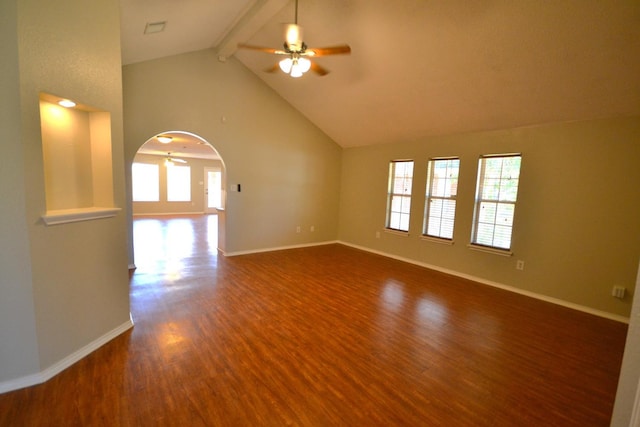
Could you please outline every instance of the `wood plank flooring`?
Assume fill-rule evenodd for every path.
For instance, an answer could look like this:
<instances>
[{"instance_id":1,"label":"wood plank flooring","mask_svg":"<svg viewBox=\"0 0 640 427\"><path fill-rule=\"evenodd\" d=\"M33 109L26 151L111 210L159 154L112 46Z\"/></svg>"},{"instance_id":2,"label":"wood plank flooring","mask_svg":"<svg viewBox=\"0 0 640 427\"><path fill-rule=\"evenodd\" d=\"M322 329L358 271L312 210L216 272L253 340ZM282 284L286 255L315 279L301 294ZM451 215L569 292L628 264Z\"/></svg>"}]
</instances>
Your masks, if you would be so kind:
<instances>
[{"instance_id":1,"label":"wood plank flooring","mask_svg":"<svg viewBox=\"0 0 640 427\"><path fill-rule=\"evenodd\" d=\"M215 253L215 216L135 219L136 270L131 279L131 301L135 327L42 385L0 395L0 426L552 426L609 426L627 327L618 323L340 245L323 246L225 258Z\"/></svg>"}]
</instances>

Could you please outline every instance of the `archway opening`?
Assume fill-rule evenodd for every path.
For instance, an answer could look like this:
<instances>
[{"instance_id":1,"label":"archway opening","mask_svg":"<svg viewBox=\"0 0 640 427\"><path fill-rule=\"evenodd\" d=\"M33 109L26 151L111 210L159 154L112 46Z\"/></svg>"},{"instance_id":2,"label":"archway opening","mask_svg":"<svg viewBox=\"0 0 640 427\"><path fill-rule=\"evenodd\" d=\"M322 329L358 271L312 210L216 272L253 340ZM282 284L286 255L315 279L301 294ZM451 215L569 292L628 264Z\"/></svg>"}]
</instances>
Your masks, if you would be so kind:
<instances>
[{"instance_id":1,"label":"archway opening","mask_svg":"<svg viewBox=\"0 0 640 427\"><path fill-rule=\"evenodd\" d=\"M180 257L189 257L194 250L202 250L215 259L220 251L224 253L225 238L226 170L224 162L216 149L202 137L186 131L165 131L150 138L138 149L131 165L132 187L133 255L137 269L144 263L153 264L155 259L164 258L176 265L164 265L164 269L178 268ZM194 247L194 233L197 233L199 242L206 236L204 247Z\"/></svg>"}]
</instances>

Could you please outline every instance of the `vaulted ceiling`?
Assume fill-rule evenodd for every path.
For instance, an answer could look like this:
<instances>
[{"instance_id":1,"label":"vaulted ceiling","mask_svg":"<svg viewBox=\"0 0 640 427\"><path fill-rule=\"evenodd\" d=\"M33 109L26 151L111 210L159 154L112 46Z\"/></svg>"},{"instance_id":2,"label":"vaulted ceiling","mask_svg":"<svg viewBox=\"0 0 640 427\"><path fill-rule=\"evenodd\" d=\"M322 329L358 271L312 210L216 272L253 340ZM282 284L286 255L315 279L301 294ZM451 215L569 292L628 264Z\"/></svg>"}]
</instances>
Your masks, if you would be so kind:
<instances>
[{"instance_id":1,"label":"vaulted ceiling","mask_svg":"<svg viewBox=\"0 0 640 427\"><path fill-rule=\"evenodd\" d=\"M353 53L314 59L332 72L322 77L310 72L297 80L280 72L264 73L280 58L258 51L236 50L239 42L281 49L283 41L282 24L294 21L294 0L121 0L123 64L128 64L213 47L222 61L233 55L342 147L409 141L436 135L520 127L548 123L640 114L640 2L636 0L564 0L550 1L500 0L299 0L299 23L304 29L304 41L312 48L348 43ZM163 32L144 35L146 24L166 21Z\"/></svg>"}]
</instances>

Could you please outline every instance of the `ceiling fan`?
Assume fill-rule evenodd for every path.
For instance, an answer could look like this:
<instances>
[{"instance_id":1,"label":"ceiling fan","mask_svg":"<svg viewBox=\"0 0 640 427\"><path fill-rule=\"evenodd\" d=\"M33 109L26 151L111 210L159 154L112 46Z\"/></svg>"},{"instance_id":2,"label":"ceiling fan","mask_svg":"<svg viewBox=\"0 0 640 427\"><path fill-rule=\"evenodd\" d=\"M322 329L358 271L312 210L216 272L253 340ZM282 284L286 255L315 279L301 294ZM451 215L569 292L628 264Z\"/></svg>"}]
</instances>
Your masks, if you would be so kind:
<instances>
[{"instance_id":1,"label":"ceiling fan","mask_svg":"<svg viewBox=\"0 0 640 427\"><path fill-rule=\"evenodd\" d=\"M165 165L167 166L172 165L175 163L179 163L186 164L187 162L186 160L174 157L171 156L171 152L168 152L165 161Z\"/></svg>"},{"instance_id":2,"label":"ceiling fan","mask_svg":"<svg viewBox=\"0 0 640 427\"><path fill-rule=\"evenodd\" d=\"M286 24L285 29L285 34L284 49L277 49L244 44L238 44L239 48L254 50L277 55L286 56L279 63L265 70L268 72L274 72L280 69L285 73L295 78L300 77L310 69L321 76L328 74L328 70L309 59L316 57L340 54L350 54L351 50L350 46L345 44L330 47L318 48L310 48L303 42L303 30L298 24L298 0L295 0L295 24Z\"/></svg>"}]
</instances>

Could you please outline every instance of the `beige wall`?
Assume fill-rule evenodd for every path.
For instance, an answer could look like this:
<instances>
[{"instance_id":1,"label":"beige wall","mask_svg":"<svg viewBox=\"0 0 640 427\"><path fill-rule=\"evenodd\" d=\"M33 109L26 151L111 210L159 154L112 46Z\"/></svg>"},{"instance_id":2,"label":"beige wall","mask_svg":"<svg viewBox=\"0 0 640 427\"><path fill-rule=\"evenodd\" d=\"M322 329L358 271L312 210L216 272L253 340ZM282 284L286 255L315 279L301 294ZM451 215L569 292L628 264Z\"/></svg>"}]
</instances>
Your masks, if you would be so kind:
<instances>
[{"instance_id":1,"label":"beige wall","mask_svg":"<svg viewBox=\"0 0 640 427\"><path fill-rule=\"evenodd\" d=\"M127 170L130 181L130 166L139 147L152 136L168 130L191 132L208 141L225 162L228 185L241 184L242 192L228 192L226 207L226 254L332 240L337 238L337 230L341 148L232 57L224 63L218 61L212 49L187 54L125 66L123 70ZM299 224L302 232L295 233ZM315 232L309 231L313 224Z\"/></svg>"},{"instance_id":2,"label":"beige wall","mask_svg":"<svg viewBox=\"0 0 640 427\"><path fill-rule=\"evenodd\" d=\"M64 96L111 113L113 169L113 198L117 207L125 206L119 30L119 5L117 0L82 1L76 0L48 3L35 0L22 0L18 2L2 2L2 23L7 15L12 32L2 27L2 83L3 93L10 86L8 101L3 98L2 129L10 135L6 142L0 171L2 186L2 228L0 269L2 276L0 291L0 336L2 340L0 366L0 384L47 369L111 331L129 321L128 279L126 249L126 228L124 211L112 218L45 227L41 217L46 211L45 183L39 109L40 91ZM4 167L9 160L13 166Z\"/></svg>"},{"instance_id":3,"label":"beige wall","mask_svg":"<svg viewBox=\"0 0 640 427\"><path fill-rule=\"evenodd\" d=\"M133 202L133 215L140 215L176 213L205 213L205 207L204 185L205 179L204 168L219 168L222 172L223 166L219 160L212 160L188 158L180 157L188 161L187 166L190 166L191 178L191 202L167 202L166 191L166 168L164 164L165 160L165 156L160 156L137 154L134 159L135 162L154 164L159 165L160 198L160 202Z\"/></svg>"},{"instance_id":4,"label":"beige wall","mask_svg":"<svg viewBox=\"0 0 640 427\"><path fill-rule=\"evenodd\" d=\"M29 242L27 230L24 177L25 171L24 153L20 125L20 107L16 16L17 12L16 1L8 0L0 2L0 70L0 128L3 132L2 153L0 157L0 255L0 383L28 375L39 370L38 349L35 321Z\"/></svg>"},{"instance_id":5,"label":"beige wall","mask_svg":"<svg viewBox=\"0 0 640 427\"><path fill-rule=\"evenodd\" d=\"M340 239L346 242L500 284L620 316L629 316L632 292L622 301L611 297L612 285L621 285L633 291L640 252L640 143L640 119L635 117L551 125L531 128L429 138L418 142L347 149L343 157L340 222ZM478 158L480 154L522 152L521 180L513 234L513 257L507 257L471 250L467 247L471 234ZM455 243L450 246L421 240L427 160L437 156L460 156L461 166L454 238ZM389 160L409 158L415 161L410 231L408 238L384 232L388 165ZM525 271L515 270L516 260L525 260Z\"/></svg>"}]
</instances>

